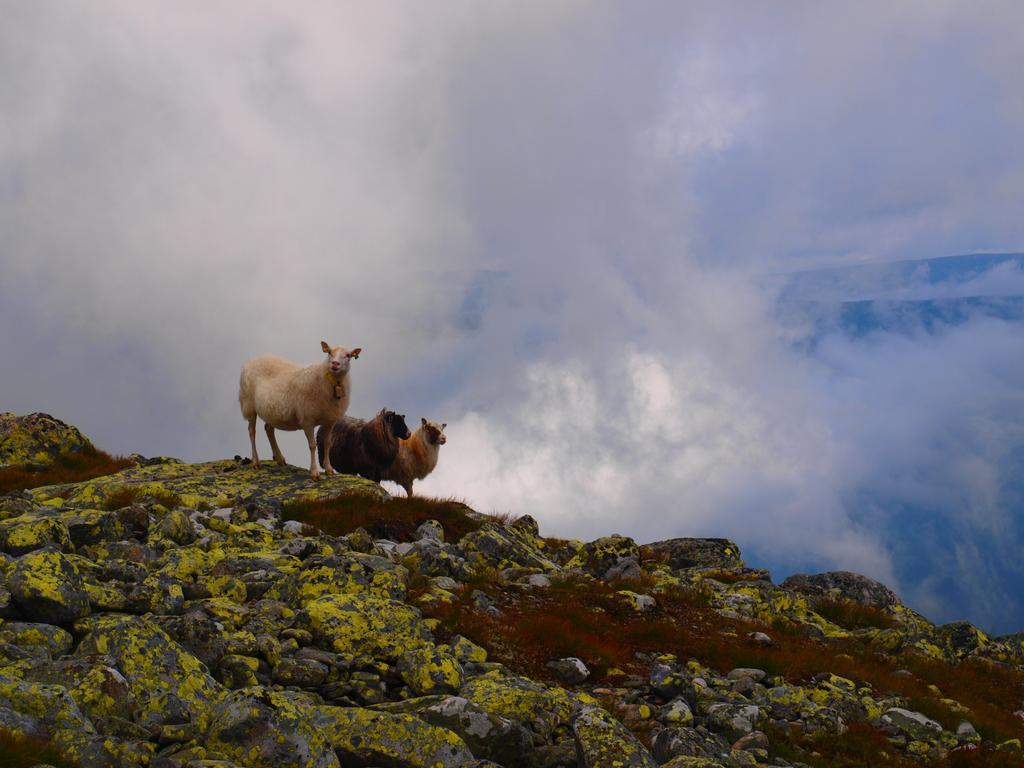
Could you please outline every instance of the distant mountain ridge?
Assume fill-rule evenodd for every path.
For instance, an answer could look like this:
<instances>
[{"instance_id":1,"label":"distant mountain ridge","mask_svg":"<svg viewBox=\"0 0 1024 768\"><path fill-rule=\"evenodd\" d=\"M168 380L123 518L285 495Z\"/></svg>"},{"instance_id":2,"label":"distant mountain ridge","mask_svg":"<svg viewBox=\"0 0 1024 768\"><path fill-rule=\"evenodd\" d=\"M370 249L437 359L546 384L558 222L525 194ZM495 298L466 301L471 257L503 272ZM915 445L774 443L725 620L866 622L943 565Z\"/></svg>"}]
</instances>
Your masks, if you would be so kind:
<instances>
[{"instance_id":1,"label":"distant mountain ridge","mask_svg":"<svg viewBox=\"0 0 1024 768\"><path fill-rule=\"evenodd\" d=\"M779 293L779 303L800 302L834 302L942 298L966 298L982 296L1024 296L1024 253L983 253L822 268L773 275L770 280L781 286ZM996 277L989 283L978 283L987 276ZM1000 273L1016 280L999 281ZM914 296L906 296L909 291L919 292Z\"/></svg>"}]
</instances>

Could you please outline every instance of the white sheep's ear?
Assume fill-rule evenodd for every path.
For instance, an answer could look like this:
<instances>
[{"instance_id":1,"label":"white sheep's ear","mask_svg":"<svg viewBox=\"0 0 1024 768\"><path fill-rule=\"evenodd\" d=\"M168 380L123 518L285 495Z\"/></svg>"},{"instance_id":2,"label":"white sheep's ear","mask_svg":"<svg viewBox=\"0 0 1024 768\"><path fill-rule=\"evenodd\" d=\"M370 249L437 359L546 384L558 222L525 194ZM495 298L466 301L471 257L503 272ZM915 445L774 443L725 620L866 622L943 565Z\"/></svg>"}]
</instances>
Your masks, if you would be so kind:
<instances>
[{"instance_id":1,"label":"white sheep's ear","mask_svg":"<svg viewBox=\"0 0 1024 768\"><path fill-rule=\"evenodd\" d=\"M329 354L332 351L330 346L327 342L322 340L321 345L322 351Z\"/></svg>"},{"instance_id":2,"label":"white sheep's ear","mask_svg":"<svg viewBox=\"0 0 1024 768\"><path fill-rule=\"evenodd\" d=\"M362 350L361 348L356 348L349 353L349 357L353 359L358 359L360 354L361 354Z\"/></svg>"},{"instance_id":3,"label":"white sheep's ear","mask_svg":"<svg viewBox=\"0 0 1024 768\"><path fill-rule=\"evenodd\" d=\"M427 425L427 421L426 419L421 417L421 425L425 427Z\"/></svg>"}]
</instances>

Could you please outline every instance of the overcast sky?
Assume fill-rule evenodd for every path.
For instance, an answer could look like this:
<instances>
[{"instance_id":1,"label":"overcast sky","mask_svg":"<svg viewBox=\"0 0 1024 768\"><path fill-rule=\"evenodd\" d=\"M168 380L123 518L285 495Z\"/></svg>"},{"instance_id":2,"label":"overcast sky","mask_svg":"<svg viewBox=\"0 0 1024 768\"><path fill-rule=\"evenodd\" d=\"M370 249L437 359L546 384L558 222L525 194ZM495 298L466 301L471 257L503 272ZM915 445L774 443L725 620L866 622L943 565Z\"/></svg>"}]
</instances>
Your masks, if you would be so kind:
<instances>
[{"instance_id":1,"label":"overcast sky","mask_svg":"<svg viewBox=\"0 0 1024 768\"><path fill-rule=\"evenodd\" d=\"M320 340L365 350L353 367L353 416L387 407L446 422L450 440L423 492L461 497L483 511L531 512L546 534L589 538L617 531L644 541L688 534L734 537L753 565L769 565L778 579L796 570L851 569L882 579L935 620L966 618L1003 631L1024 628L1019 590L1024 444L1024 350L1020 323L981 315L951 327L824 336L807 345L808 326L781 320L774 287L781 272L1024 248L1024 5L1017 2L788 3L424 2L367 3L226 1L191 4L109 0L96 4L0 0L0 411L46 411L74 423L106 450L207 460L247 452L249 439L237 405L237 370L248 356L269 352L307 363L318 360ZM977 293L1022 295L1020 265L978 276ZM304 464L304 440L293 435L281 444L290 462ZM935 296L966 295L960 285L931 286Z\"/></svg>"}]
</instances>

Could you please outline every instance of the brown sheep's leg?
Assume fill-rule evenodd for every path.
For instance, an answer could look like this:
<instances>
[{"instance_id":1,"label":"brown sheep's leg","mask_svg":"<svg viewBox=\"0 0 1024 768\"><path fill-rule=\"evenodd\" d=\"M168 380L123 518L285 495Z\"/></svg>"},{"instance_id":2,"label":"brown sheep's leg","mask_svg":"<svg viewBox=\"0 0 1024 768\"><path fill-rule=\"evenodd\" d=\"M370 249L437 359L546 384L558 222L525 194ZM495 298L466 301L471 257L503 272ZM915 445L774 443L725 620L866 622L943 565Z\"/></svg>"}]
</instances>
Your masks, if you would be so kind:
<instances>
[{"instance_id":1,"label":"brown sheep's leg","mask_svg":"<svg viewBox=\"0 0 1024 768\"><path fill-rule=\"evenodd\" d=\"M338 474L331 464L330 453L333 441L333 424L323 426L324 469L327 475L331 475Z\"/></svg>"},{"instance_id":2,"label":"brown sheep's leg","mask_svg":"<svg viewBox=\"0 0 1024 768\"><path fill-rule=\"evenodd\" d=\"M272 448L273 460L279 465L285 466L286 462L276 440L276 435L273 427L269 423L265 424L265 429Z\"/></svg>"},{"instance_id":3,"label":"brown sheep's leg","mask_svg":"<svg viewBox=\"0 0 1024 768\"><path fill-rule=\"evenodd\" d=\"M317 450L314 431L314 426L304 428L304 430L310 450L311 461L310 468L310 475L313 480L320 480L320 475L317 463Z\"/></svg>"},{"instance_id":4,"label":"brown sheep's leg","mask_svg":"<svg viewBox=\"0 0 1024 768\"><path fill-rule=\"evenodd\" d=\"M408 480L410 481L401 483L402 487L406 490L407 496L411 498L413 494L412 492L413 484L413 480Z\"/></svg>"}]
</instances>

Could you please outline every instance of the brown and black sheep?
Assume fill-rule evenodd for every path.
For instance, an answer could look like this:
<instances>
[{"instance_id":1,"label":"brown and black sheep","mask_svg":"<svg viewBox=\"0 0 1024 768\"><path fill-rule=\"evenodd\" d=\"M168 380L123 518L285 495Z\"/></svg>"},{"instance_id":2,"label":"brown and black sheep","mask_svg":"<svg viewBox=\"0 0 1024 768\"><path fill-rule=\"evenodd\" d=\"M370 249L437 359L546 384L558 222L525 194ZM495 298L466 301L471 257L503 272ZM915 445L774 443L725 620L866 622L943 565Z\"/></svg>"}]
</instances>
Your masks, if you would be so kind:
<instances>
[{"instance_id":1,"label":"brown and black sheep","mask_svg":"<svg viewBox=\"0 0 1024 768\"><path fill-rule=\"evenodd\" d=\"M383 408L371 421L350 417L339 419L331 428L329 459L330 464L337 471L350 474L357 474L379 483L385 471L394 463L399 451L399 440L411 436L404 416ZM324 428L320 427L315 436L320 463L324 464Z\"/></svg>"}]
</instances>

